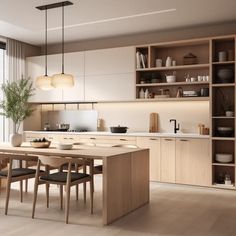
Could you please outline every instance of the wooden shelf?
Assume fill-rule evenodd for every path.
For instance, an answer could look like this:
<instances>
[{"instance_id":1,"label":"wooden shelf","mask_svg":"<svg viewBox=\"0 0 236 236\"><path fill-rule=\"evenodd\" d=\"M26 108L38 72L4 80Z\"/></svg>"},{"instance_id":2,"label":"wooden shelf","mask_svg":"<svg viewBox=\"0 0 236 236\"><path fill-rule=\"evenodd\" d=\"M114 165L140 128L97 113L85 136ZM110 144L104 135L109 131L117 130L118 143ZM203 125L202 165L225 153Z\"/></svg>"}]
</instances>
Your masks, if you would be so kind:
<instances>
[{"instance_id":1,"label":"wooden shelf","mask_svg":"<svg viewBox=\"0 0 236 236\"><path fill-rule=\"evenodd\" d=\"M194 64L192 65L183 65L167 67L156 67L146 68L136 69L136 71L160 71L177 70L181 70L192 69L196 69L209 68L210 66L210 64Z\"/></svg>"},{"instance_id":2,"label":"wooden shelf","mask_svg":"<svg viewBox=\"0 0 236 236\"><path fill-rule=\"evenodd\" d=\"M211 118L216 119L234 119L236 117L232 117L220 116L214 116Z\"/></svg>"},{"instance_id":3,"label":"wooden shelf","mask_svg":"<svg viewBox=\"0 0 236 236\"><path fill-rule=\"evenodd\" d=\"M205 81L207 82L200 81L202 82L182 82L166 83L148 83L140 84L136 84L136 87L148 87L163 86L178 86L183 85L181 86L194 85L209 85L209 82Z\"/></svg>"},{"instance_id":4,"label":"wooden shelf","mask_svg":"<svg viewBox=\"0 0 236 236\"><path fill-rule=\"evenodd\" d=\"M236 165L233 163L226 163L228 164L220 163L212 163L213 166L226 166L233 167Z\"/></svg>"},{"instance_id":5,"label":"wooden shelf","mask_svg":"<svg viewBox=\"0 0 236 236\"><path fill-rule=\"evenodd\" d=\"M222 65L233 64L236 62L234 61L226 61L224 62L212 62L213 65Z\"/></svg>"},{"instance_id":6,"label":"wooden shelf","mask_svg":"<svg viewBox=\"0 0 236 236\"><path fill-rule=\"evenodd\" d=\"M152 102L159 101L209 101L209 97L185 97L177 98L171 97L169 98L155 98L145 99L141 99L137 98L136 101L141 101L145 102L154 101Z\"/></svg>"},{"instance_id":7,"label":"wooden shelf","mask_svg":"<svg viewBox=\"0 0 236 236\"><path fill-rule=\"evenodd\" d=\"M234 87L236 84L234 83L219 83L215 84L212 84L212 87Z\"/></svg>"},{"instance_id":8,"label":"wooden shelf","mask_svg":"<svg viewBox=\"0 0 236 236\"><path fill-rule=\"evenodd\" d=\"M212 137L212 140L223 140L221 141L227 140L225 141L229 140L230 141L234 141L235 139L235 137Z\"/></svg>"}]
</instances>

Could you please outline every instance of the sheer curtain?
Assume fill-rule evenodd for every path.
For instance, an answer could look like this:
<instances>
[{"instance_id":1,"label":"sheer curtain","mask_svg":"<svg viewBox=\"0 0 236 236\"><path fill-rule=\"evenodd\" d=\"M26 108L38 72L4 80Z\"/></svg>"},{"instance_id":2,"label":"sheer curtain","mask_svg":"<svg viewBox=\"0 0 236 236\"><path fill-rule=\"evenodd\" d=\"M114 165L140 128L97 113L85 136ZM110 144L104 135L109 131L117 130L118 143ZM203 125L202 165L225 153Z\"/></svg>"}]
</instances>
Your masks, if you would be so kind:
<instances>
[{"instance_id":1,"label":"sheer curtain","mask_svg":"<svg viewBox=\"0 0 236 236\"><path fill-rule=\"evenodd\" d=\"M6 80L12 82L17 80L25 76L25 44L21 42L11 39L7 39L6 42ZM6 130L5 133L6 141L10 140L9 139L9 134L14 132L14 128L13 123L10 119L7 119L5 123Z\"/></svg>"}]
</instances>

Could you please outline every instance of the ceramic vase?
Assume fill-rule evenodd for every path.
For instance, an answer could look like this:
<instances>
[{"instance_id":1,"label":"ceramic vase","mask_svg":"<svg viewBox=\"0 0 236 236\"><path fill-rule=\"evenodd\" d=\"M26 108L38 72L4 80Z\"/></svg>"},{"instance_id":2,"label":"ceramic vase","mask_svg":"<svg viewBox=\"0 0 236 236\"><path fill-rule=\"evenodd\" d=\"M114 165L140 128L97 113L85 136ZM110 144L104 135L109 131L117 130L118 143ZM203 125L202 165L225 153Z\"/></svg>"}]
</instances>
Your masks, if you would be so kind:
<instances>
[{"instance_id":1,"label":"ceramic vase","mask_svg":"<svg viewBox=\"0 0 236 236\"><path fill-rule=\"evenodd\" d=\"M10 142L13 147L17 147L21 146L22 142L22 134L14 133L15 134L10 134Z\"/></svg>"}]
</instances>

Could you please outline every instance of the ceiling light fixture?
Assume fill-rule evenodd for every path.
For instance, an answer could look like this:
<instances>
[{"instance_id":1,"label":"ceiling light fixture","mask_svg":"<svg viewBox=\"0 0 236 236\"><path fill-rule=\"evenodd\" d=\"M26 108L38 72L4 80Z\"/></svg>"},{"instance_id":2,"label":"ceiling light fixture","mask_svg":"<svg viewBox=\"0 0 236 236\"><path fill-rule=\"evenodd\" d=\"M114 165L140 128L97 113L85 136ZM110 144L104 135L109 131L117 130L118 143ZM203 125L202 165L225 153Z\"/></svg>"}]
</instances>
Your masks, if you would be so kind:
<instances>
[{"instance_id":1,"label":"ceiling light fixture","mask_svg":"<svg viewBox=\"0 0 236 236\"><path fill-rule=\"evenodd\" d=\"M52 79L49 75L48 77L47 70L47 8L45 11L45 75L37 77L36 82L36 87L43 90L49 90L53 89L53 87L51 83L52 81Z\"/></svg>"},{"instance_id":2,"label":"ceiling light fixture","mask_svg":"<svg viewBox=\"0 0 236 236\"><path fill-rule=\"evenodd\" d=\"M53 75L52 80L52 85L56 88L64 88L73 87L74 85L74 79L73 75L69 74L65 74L64 71L64 6L65 6L63 1L62 4L62 70L61 74L57 74Z\"/></svg>"},{"instance_id":3,"label":"ceiling light fixture","mask_svg":"<svg viewBox=\"0 0 236 236\"><path fill-rule=\"evenodd\" d=\"M49 81L51 87L60 88L74 87L74 79L73 75L64 73L64 28L64 7L66 6L73 5L73 3L69 1L65 1L63 2L55 3L47 5L45 5L37 7L36 8L40 10L45 10L46 12L46 17L47 15L47 10L50 9L57 8L61 7L62 9L62 55L62 71L60 74L56 74L52 76L53 77L49 79L49 78L47 75L47 65L45 68L46 72L45 73L44 80L39 78L39 82L42 81L44 81L40 83L43 84L43 82L49 86ZM47 60L47 42L45 45L45 49L46 53L45 52L45 57ZM42 89L43 89L43 86L38 86ZM47 81L45 78L45 77L48 79ZM47 29L46 27L46 31L47 33Z\"/></svg>"}]
</instances>

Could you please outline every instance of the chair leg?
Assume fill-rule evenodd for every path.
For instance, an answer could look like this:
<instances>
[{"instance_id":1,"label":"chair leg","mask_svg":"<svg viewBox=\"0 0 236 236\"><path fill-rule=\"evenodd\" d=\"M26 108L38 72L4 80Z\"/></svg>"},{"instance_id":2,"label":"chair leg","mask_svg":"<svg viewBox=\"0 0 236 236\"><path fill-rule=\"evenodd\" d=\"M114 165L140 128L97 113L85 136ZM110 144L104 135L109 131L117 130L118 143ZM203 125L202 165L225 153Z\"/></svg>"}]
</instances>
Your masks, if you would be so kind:
<instances>
[{"instance_id":1,"label":"chair leg","mask_svg":"<svg viewBox=\"0 0 236 236\"><path fill-rule=\"evenodd\" d=\"M28 179L26 179L25 182L25 193L29 192L28 191Z\"/></svg>"},{"instance_id":2,"label":"chair leg","mask_svg":"<svg viewBox=\"0 0 236 236\"><path fill-rule=\"evenodd\" d=\"M79 185L76 185L76 199L78 202L79 196Z\"/></svg>"},{"instance_id":3,"label":"chair leg","mask_svg":"<svg viewBox=\"0 0 236 236\"><path fill-rule=\"evenodd\" d=\"M32 218L34 218L35 212L36 203L37 199L38 187L38 182L39 181L35 180L34 193L33 205L32 214Z\"/></svg>"},{"instance_id":4,"label":"chair leg","mask_svg":"<svg viewBox=\"0 0 236 236\"><path fill-rule=\"evenodd\" d=\"M50 184L46 183L46 205L48 209L49 207L49 185Z\"/></svg>"},{"instance_id":5,"label":"chair leg","mask_svg":"<svg viewBox=\"0 0 236 236\"><path fill-rule=\"evenodd\" d=\"M83 183L83 190L84 192L83 191L84 197L84 204L86 204L86 183L87 182Z\"/></svg>"},{"instance_id":6,"label":"chair leg","mask_svg":"<svg viewBox=\"0 0 236 236\"><path fill-rule=\"evenodd\" d=\"M61 210L63 210L63 185L61 185L59 186L60 190L60 202Z\"/></svg>"},{"instance_id":7,"label":"chair leg","mask_svg":"<svg viewBox=\"0 0 236 236\"><path fill-rule=\"evenodd\" d=\"M11 182L9 179L7 182L6 191L6 195L5 210L5 215L9 214L8 213L8 209L10 194Z\"/></svg>"},{"instance_id":8,"label":"chair leg","mask_svg":"<svg viewBox=\"0 0 236 236\"><path fill-rule=\"evenodd\" d=\"M20 183L20 200L22 204L23 201L23 180L21 180Z\"/></svg>"},{"instance_id":9,"label":"chair leg","mask_svg":"<svg viewBox=\"0 0 236 236\"><path fill-rule=\"evenodd\" d=\"M66 194L66 220L65 218L66 224L68 224L69 216L69 211L70 197L70 188L72 187L68 186L67 185Z\"/></svg>"},{"instance_id":10,"label":"chair leg","mask_svg":"<svg viewBox=\"0 0 236 236\"><path fill-rule=\"evenodd\" d=\"M91 179L90 182L90 198L91 210L91 214L93 214L93 197L94 193L93 184L93 179Z\"/></svg>"}]
</instances>

